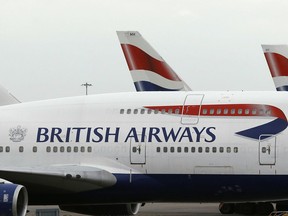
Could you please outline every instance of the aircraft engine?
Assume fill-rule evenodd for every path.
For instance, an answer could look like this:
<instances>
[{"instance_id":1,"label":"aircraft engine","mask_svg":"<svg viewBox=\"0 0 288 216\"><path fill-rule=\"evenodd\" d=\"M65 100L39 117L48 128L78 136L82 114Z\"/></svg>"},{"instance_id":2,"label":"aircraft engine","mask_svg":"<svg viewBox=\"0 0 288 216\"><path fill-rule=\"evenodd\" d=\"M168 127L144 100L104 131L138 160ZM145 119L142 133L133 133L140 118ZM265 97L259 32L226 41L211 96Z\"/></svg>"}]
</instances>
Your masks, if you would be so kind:
<instances>
[{"instance_id":1,"label":"aircraft engine","mask_svg":"<svg viewBox=\"0 0 288 216\"><path fill-rule=\"evenodd\" d=\"M138 212L140 208L141 204L137 203L133 204L125 204L105 205L65 205L59 206L61 210L73 212L83 214L96 215L94 216L101 215L115 215L119 216L124 215L136 215Z\"/></svg>"},{"instance_id":2,"label":"aircraft engine","mask_svg":"<svg viewBox=\"0 0 288 216\"><path fill-rule=\"evenodd\" d=\"M1 183L0 186L0 203L1 215L10 216L25 216L26 214L28 203L28 194L26 189L23 185Z\"/></svg>"}]
</instances>

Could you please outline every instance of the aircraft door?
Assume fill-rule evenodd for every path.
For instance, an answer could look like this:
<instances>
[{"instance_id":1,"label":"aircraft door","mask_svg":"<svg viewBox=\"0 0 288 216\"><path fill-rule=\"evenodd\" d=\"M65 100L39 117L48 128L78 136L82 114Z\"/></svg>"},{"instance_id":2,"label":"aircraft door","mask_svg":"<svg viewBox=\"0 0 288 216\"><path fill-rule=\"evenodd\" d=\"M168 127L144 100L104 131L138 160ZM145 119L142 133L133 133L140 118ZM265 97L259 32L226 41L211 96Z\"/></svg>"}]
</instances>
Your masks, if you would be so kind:
<instances>
[{"instance_id":1,"label":"aircraft door","mask_svg":"<svg viewBox=\"0 0 288 216\"><path fill-rule=\"evenodd\" d=\"M131 164L145 164L146 162L146 142L141 142L141 134L138 134L137 137L139 142L136 142L135 139L130 138L130 160Z\"/></svg>"},{"instance_id":2,"label":"aircraft door","mask_svg":"<svg viewBox=\"0 0 288 216\"><path fill-rule=\"evenodd\" d=\"M274 136L268 135L271 137L261 140L261 137L266 136L268 136L264 134L260 136L259 141L259 161L260 165L275 165L276 161L276 137Z\"/></svg>"},{"instance_id":3,"label":"aircraft door","mask_svg":"<svg viewBox=\"0 0 288 216\"><path fill-rule=\"evenodd\" d=\"M199 120L200 110L201 112L201 106L204 95L202 94L191 94L186 96L182 109L182 113L181 122L183 124L197 124Z\"/></svg>"}]
</instances>

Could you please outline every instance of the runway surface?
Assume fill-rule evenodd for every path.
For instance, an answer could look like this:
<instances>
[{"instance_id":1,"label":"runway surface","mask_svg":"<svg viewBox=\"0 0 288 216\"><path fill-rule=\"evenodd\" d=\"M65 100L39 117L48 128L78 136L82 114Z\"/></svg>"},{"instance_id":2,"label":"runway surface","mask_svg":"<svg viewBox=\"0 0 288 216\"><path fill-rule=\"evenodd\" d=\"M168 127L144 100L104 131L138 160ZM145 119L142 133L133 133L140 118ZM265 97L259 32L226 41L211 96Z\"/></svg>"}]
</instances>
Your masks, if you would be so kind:
<instances>
[{"instance_id":1,"label":"runway surface","mask_svg":"<svg viewBox=\"0 0 288 216\"><path fill-rule=\"evenodd\" d=\"M157 203L153 204L147 204L143 207L141 208L139 214L138 212L137 216L193 216L223 216L218 210L218 205L220 204L212 204L180 203ZM29 216L35 216L36 214L36 209L58 209L58 207L56 206L29 206L29 208L30 212L26 215ZM70 212L60 211L60 216L84 216L80 214L75 214Z\"/></svg>"}]
</instances>

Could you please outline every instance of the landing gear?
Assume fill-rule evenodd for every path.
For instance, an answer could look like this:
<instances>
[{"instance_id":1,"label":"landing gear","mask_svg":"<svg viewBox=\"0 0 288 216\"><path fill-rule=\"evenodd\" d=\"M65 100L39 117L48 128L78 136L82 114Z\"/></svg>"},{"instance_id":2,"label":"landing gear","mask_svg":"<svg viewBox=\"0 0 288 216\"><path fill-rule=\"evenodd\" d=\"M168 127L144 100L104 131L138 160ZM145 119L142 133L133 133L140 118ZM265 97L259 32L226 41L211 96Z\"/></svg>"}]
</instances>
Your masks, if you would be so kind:
<instances>
[{"instance_id":1,"label":"landing gear","mask_svg":"<svg viewBox=\"0 0 288 216\"><path fill-rule=\"evenodd\" d=\"M236 204L230 203L220 203L219 206L219 211L223 214L233 214L234 212L234 205Z\"/></svg>"},{"instance_id":2,"label":"landing gear","mask_svg":"<svg viewBox=\"0 0 288 216\"><path fill-rule=\"evenodd\" d=\"M246 215L254 215L252 214L261 215L269 215L274 209L272 203L264 202L260 202L262 203L220 203L219 207L219 211L223 214L232 214L234 213Z\"/></svg>"},{"instance_id":3,"label":"landing gear","mask_svg":"<svg viewBox=\"0 0 288 216\"><path fill-rule=\"evenodd\" d=\"M288 209L288 204L284 203L286 204L279 203L276 203L276 207L277 211L287 211Z\"/></svg>"}]
</instances>

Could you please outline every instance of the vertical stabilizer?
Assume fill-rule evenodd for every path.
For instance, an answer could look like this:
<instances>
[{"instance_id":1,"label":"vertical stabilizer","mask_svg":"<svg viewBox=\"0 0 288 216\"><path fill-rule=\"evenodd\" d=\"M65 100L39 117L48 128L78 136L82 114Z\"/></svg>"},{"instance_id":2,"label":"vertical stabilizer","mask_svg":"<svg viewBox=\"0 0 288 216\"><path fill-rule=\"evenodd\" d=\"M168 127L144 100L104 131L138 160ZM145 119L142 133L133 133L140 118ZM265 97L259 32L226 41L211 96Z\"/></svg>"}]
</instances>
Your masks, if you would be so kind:
<instances>
[{"instance_id":1,"label":"vertical stabilizer","mask_svg":"<svg viewBox=\"0 0 288 216\"><path fill-rule=\"evenodd\" d=\"M262 48L272 77L277 91L288 91L288 46L286 45L262 45Z\"/></svg>"},{"instance_id":2,"label":"vertical stabilizer","mask_svg":"<svg viewBox=\"0 0 288 216\"><path fill-rule=\"evenodd\" d=\"M184 91L191 90L190 88L173 70L164 60L137 31L116 31L125 57L134 82L135 87L137 91Z\"/></svg>"}]
</instances>

